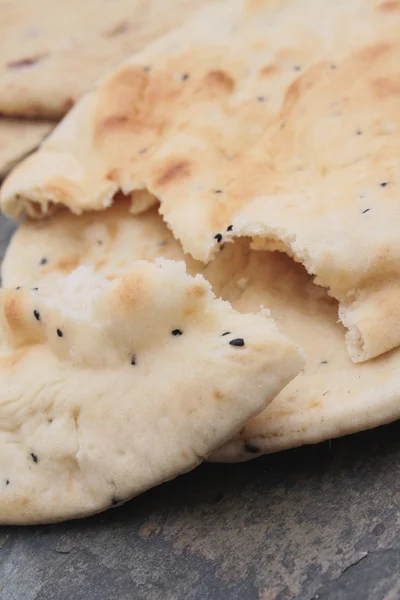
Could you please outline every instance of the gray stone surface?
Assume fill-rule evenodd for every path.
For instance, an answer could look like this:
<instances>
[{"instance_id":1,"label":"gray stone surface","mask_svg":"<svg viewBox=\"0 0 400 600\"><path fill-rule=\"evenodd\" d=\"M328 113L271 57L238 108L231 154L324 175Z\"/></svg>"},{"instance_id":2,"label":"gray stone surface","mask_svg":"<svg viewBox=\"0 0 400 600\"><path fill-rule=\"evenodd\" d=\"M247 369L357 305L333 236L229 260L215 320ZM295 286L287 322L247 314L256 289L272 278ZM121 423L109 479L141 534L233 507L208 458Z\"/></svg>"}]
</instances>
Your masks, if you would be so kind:
<instances>
[{"instance_id":1,"label":"gray stone surface","mask_svg":"<svg viewBox=\"0 0 400 600\"><path fill-rule=\"evenodd\" d=\"M48 526L0 528L0 600L217 600L222 599L259 600L398 600L400 596L400 422L379 429L315 446L302 448L257 459L250 463L234 465L203 465L194 472L149 492L123 506L89 519ZM0 223L0 243L3 248L12 230L2 219Z\"/></svg>"}]
</instances>

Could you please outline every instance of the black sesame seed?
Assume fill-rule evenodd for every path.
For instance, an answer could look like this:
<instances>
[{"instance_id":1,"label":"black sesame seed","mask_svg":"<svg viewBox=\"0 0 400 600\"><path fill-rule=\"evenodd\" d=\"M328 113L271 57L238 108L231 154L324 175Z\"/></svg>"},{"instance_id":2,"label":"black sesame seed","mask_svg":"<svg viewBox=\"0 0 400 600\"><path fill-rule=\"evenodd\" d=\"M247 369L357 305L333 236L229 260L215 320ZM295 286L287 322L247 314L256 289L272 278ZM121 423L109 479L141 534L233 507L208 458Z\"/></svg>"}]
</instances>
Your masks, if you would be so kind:
<instances>
[{"instance_id":1,"label":"black sesame seed","mask_svg":"<svg viewBox=\"0 0 400 600\"><path fill-rule=\"evenodd\" d=\"M222 192L222 190L220 189L216 189L212 191L214 192L213 193L217 194L221 194Z\"/></svg>"},{"instance_id":2,"label":"black sesame seed","mask_svg":"<svg viewBox=\"0 0 400 600\"><path fill-rule=\"evenodd\" d=\"M258 102L263 102L265 101L265 97L263 96L258 96L257 99Z\"/></svg>"},{"instance_id":3,"label":"black sesame seed","mask_svg":"<svg viewBox=\"0 0 400 600\"><path fill-rule=\"evenodd\" d=\"M244 446L245 450L248 452L253 454L260 453L260 449L255 445L250 443L246 443Z\"/></svg>"},{"instance_id":4,"label":"black sesame seed","mask_svg":"<svg viewBox=\"0 0 400 600\"><path fill-rule=\"evenodd\" d=\"M63 333L62 330L58 329L57 328L57 333L58 337L63 337Z\"/></svg>"},{"instance_id":5,"label":"black sesame seed","mask_svg":"<svg viewBox=\"0 0 400 600\"><path fill-rule=\"evenodd\" d=\"M333 70L337 68L338 67L334 64L331 64L329 68Z\"/></svg>"},{"instance_id":6,"label":"black sesame seed","mask_svg":"<svg viewBox=\"0 0 400 600\"><path fill-rule=\"evenodd\" d=\"M368 212L369 210L370 212L370 208L365 208L367 209L362 210L362 214L364 214Z\"/></svg>"},{"instance_id":7,"label":"black sesame seed","mask_svg":"<svg viewBox=\"0 0 400 600\"><path fill-rule=\"evenodd\" d=\"M183 73L181 77L182 82L183 81L187 80L190 76L188 73Z\"/></svg>"},{"instance_id":8,"label":"black sesame seed","mask_svg":"<svg viewBox=\"0 0 400 600\"><path fill-rule=\"evenodd\" d=\"M380 186L384 188L385 187L387 186L389 182L385 181L383 182L382 183L381 181Z\"/></svg>"},{"instance_id":9,"label":"black sesame seed","mask_svg":"<svg viewBox=\"0 0 400 600\"><path fill-rule=\"evenodd\" d=\"M183 331L179 329L175 329L171 331L172 335L177 336L183 335Z\"/></svg>"},{"instance_id":10,"label":"black sesame seed","mask_svg":"<svg viewBox=\"0 0 400 600\"><path fill-rule=\"evenodd\" d=\"M245 344L244 339L242 338L237 338L235 339L230 341L229 344L233 346L239 347L243 347Z\"/></svg>"},{"instance_id":11,"label":"black sesame seed","mask_svg":"<svg viewBox=\"0 0 400 600\"><path fill-rule=\"evenodd\" d=\"M34 463L37 463L38 462L38 458L36 454L32 453L30 455Z\"/></svg>"},{"instance_id":12,"label":"black sesame seed","mask_svg":"<svg viewBox=\"0 0 400 600\"><path fill-rule=\"evenodd\" d=\"M302 69L301 65L296 65L292 68L294 68L294 71L300 71Z\"/></svg>"},{"instance_id":13,"label":"black sesame seed","mask_svg":"<svg viewBox=\"0 0 400 600\"><path fill-rule=\"evenodd\" d=\"M47 258L43 257L40 262L40 265L43 265L47 264L48 260Z\"/></svg>"},{"instance_id":14,"label":"black sesame seed","mask_svg":"<svg viewBox=\"0 0 400 600\"><path fill-rule=\"evenodd\" d=\"M100 245L104 244L103 243L103 241L101 240L97 240L97 244Z\"/></svg>"},{"instance_id":15,"label":"black sesame seed","mask_svg":"<svg viewBox=\"0 0 400 600\"><path fill-rule=\"evenodd\" d=\"M214 238L219 244L222 240L222 235L219 233L217 233L214 237Z\"/></svg>"},{"instance_id":16,"label":"black sesame seed","mask_svg":"<svg viewBox=\"0 0 400 600\"><path fill-rule=\"evenodd\" d=\"M222 334L221 335L221 336L225 336L230 334L232 332L229 331L227 331Z\"/></svg>"},{"instance_id":17,"label":"black sesame seed","mask_svg":"<svg viewBox=\"0 0 400 600\"><path fill-rule=\"evenodd\" d=\"M233 230L233 225L229 225L226 230L228 232Z\"/></svg>"},{"instance_id":18,"label":"black sesame seed","mask_svg":"<svg viewBox=\"0 0 400 600\"><path fill-rule=\"evenodd\" d=\"M38 322L39 320L40 322L40 313L36 310L33 311L34 316Z\"/></svg>"},{"instance_id":19,"label":"black sesame seed","mask_svg":"<svg viewBox=\"0 0 400 600\"><path fill-rule=\"evenodd\" d=\"M324 360L325 361L321 361L321 364L328 364L328 361Z\"/></svg>"},{"instance_id":20,"label":"black sesame seed","mask_svg":"<svg viewBox=\"0 0 400 600\"><path fill-rule=\"evenodd\" d=\"M357 136L362 135L363 132L360 130L356 130L356 134Z\"/></svg>"},{"instance_id":21,"label":"black sesame seed","mask_svg":"<svg viewBox=\"0 0 400 600\"><path fill-rule=\"evenodd\" d=\"M17 291L21 289L21 286L19 286L17 287L16 288Z\"/></svg>"},{"instance_id":22,"label":"black sesame seed","mask_svg":"<svg viewBox=\"0 0 400 600\"><path fill-rule=\"evenodd\" d=\"M38 287L34 287L33 289L32 287L32 291L37 291L40 289Z\"/></svg>"},{"instance_id":23,"label":"black sesame seed","mask_svg":"<svg viewBox=\"0 0 400 600\"><path fill-rule=\"evenodd\" d=\"M136 365L136 356L134 353L131 357L131 365Z\"/></svg>"},{"instance_id":24,"label":"black sesame seed","mask_svg":"<svg viewBox=\"0 0 400 600\"><path fill-rule=\"evenodd\" d=\"M7 487L10 483L10 480L8 479L5 480L5 484Z\"/></svg>"}]
</instances>

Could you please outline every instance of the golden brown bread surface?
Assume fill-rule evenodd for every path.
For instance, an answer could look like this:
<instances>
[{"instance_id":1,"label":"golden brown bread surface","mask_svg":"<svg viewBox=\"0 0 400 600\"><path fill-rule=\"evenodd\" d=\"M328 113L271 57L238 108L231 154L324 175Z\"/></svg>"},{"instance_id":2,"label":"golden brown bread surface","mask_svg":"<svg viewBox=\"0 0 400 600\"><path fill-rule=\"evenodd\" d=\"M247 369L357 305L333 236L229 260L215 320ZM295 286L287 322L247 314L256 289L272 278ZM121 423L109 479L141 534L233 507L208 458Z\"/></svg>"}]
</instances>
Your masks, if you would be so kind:
<instances>
[{"instance_id":1,"label":"golden brown bread surface","mask_svg":"<svg viewBox=\"0 0 400 600\"><path fill-rule=\"evenodd\" d=\"M399 266L398 153L400 136L399 83L400 46L396 36L400 23L400 7L392 3L358 0L331 2L290 0L283 2L229 0L200 10L195 19L132 58L78 104L36 154L19 166L5 183L1 196L2 210L14 217L25 211L40 217L62 203L76 213L108 206L119 189L128 195L133 189L147 189L160 200L160 212L185 250L204 263L214 257L221 243L237 235L252 236L258 247L283 249L304 265L339 303L339 316L348 329L346 340L348 353L355 362L364 361L394 348L400 343L399 294Z\"/></svg>"}]
</instances>

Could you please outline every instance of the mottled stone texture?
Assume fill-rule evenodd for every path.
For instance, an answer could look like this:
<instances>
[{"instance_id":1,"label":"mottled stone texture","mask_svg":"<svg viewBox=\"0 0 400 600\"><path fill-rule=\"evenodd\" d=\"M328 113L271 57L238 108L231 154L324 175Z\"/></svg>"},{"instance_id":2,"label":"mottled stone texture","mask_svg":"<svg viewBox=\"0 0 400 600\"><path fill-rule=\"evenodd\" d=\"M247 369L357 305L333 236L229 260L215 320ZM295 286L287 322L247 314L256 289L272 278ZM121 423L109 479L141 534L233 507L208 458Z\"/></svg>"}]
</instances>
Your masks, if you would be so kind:
<instances>
[{"instance_id":1,"label":"mottled stone texture","mask_svg":"<svg viewBox=\"0 0 400 600\"><path fill-rule=\"evenodd\" d=\"M0 600L215 600L224 599L255 600L398 600L400 596L400 423L312 447L307 447L257 459L250 463L234 465L204 465L192 473L151 491L121 507L92 518L50 526L0 528ZM2 219L0 223L0 243L3 249L13 228Z\"/></svg>"}]
</instances>

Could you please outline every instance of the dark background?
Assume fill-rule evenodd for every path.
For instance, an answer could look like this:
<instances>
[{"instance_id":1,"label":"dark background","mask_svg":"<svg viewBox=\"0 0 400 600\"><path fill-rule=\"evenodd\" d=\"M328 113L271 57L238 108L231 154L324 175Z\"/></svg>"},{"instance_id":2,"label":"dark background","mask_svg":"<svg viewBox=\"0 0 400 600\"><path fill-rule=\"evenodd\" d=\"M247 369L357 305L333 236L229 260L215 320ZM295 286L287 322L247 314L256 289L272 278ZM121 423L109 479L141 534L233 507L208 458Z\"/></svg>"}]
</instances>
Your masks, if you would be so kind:
<instances>
[{"instance_id":1,"label":"dark background","mask_svg":"<svg viewBox=\"0 0 400 600\"><path fill-rule=\"evenodd\" d=\"M193 472L149 492L120 507L88 519L47 526L0 528L0 600L217 600L221 599L262 600L400 600L400 422L368 432L260 458L251 462L233 465L204 464ZM0 217L0 248L2 257L13 227Z\"/></svg>"}]
</instances>

